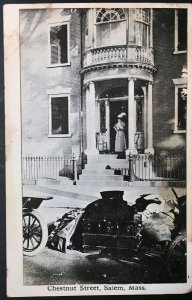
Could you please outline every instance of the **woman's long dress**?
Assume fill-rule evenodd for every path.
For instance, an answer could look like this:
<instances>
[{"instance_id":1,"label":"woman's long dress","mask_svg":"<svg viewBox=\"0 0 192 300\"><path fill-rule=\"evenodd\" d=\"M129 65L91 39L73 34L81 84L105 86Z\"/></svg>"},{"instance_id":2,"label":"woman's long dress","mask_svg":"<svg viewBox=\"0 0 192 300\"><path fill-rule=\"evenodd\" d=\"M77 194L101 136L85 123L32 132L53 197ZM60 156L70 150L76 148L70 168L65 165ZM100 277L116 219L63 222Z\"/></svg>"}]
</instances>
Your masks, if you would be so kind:
<instances>
[{"instance_id":1,"label":"woman's long dress","mask_svg":"<svg viewBox=\"0 0 192 300\"><path fill-rule=\"evenodd\" d=\"M115 152L125 152L126 150L126 141L124 132L125 124L125 123L121 121L122 122L118 122L114 127L115 130L116 128L116 132L115 147Z\"/></svg>"}]
</instances>

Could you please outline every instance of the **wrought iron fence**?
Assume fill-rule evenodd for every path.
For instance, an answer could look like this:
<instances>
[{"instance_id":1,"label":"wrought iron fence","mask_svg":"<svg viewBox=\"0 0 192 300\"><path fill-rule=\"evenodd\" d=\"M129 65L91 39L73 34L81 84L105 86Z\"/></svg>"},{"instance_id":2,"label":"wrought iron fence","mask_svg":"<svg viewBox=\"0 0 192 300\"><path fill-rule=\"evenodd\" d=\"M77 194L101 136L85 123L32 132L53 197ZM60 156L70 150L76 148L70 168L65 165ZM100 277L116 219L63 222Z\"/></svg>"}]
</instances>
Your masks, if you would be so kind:
<instances>
[{"instance_id":1,"label":"wrought iron fence","mask_svg":"<svg viewBox=\"0 0 192 300\"><path fill-rule=\"evenodd\" d=\"M114 170L115 174L120 174L125 176L125 180L132 181L175 181L186 180L186 158L185 154L171 155L151 155L139 154L137 155L129 155L127 167L121 168L115 168Z\"/></svg>"},{"instance_id":2,"label":"wrought iron fence","mask_svg":"<svg viewBox=\"0 0 192 300\"><path fill-rule=\"evenodd\" d=\"M77 179L77 161L75 157L75 156L70 157L56 156L26 156L22 158L22 176L23 180L35 180L44 178L49 179L58 179L63 178L70 179L76 181Z\"/></svg>"}]
</instances>

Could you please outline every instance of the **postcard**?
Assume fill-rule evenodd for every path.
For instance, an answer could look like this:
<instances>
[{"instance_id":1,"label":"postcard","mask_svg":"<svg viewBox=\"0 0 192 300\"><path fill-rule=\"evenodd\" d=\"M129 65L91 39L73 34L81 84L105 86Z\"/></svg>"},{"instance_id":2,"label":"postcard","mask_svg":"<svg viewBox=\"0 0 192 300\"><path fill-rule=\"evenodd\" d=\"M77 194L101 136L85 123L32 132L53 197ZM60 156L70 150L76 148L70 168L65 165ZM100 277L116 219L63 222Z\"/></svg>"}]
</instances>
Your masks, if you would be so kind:
<instances>
[{"instance_id":1,"label":"postcard","mask_svg":"<svg viewBox=\"0 0 192 300\"><path fill-rule=\"evenodd\" d=\"M5 110L6 128L6 193L7 253L7 293L8 297L49 296L178 294L191 292L192 284L192 222L191 181L192 176L191 153L192 106L190 99L192 88L191 30L192 4L102 3L37 4L4 4Z\"/></svg>"}]
</instances>

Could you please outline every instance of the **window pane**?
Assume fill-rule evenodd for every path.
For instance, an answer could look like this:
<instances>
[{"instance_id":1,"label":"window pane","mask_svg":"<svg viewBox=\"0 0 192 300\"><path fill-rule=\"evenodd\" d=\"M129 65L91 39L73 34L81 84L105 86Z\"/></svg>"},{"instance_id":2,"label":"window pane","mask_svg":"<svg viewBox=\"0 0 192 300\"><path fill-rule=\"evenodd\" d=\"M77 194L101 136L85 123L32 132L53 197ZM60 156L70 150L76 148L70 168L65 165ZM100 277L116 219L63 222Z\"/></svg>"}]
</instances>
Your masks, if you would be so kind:
<instances>
[{"instance_id":1,"label":"window pane","mask_svg":"<svg viewBox=\"0 0 192 300\"><path fill-rule=\"evenodd\" d=\"M105 23L97 25L96 30L96 39L97 47L102 47L116 45L125 45L126 43L126 22L122 21L118 22L110 23Z\"/></svg>"},{"instance_id":2,"label":"window pane","mask_svg":"<svg viewBox=\"0 0 192 300\"><path fill-rule=\"evenodd\" d=\"M186 130L186 117L187 101L187 89L185 88L178 88L178 130Z\"/></svg>"},{"instance_id":3,"label":"window pane","mask_svg":"<svg viewBox=\"0 0 192 300\"><path fill-rule=\"evenodd\" d=\"M68 122L68 98L66 97L57 97L51 99L51 104L52 122L52 134L67 134L69 133Z\"/></svg>"},{"instance_id":4,"label":"window pane","mask_svg":"<svg viewBox=\"0 0 192 300\"><path fill-rule=\"evenodd\" d=\"M51 27L50 32L50 37L51 55L51 64L60 63L67 63L68 61L68 50L67 31L67 25L60 25L62 26L57 26Z\"/></svg>"},{"instance_id":5,"label":"window pane","mask_svg":"<svg viewBox=\"0 0 192 300\"><path fill-rule=\"evenodd\" d=\"M185 9L179 9L178 12L178 49L179 51L186 50L187 48L187 10Z\"/></svg>"},{"instance_id":6,"label":"window pane","mask_svg":"<svg viewBox=\"0 0 192 300\"><path fill-rule=\"evenodd\" d=\"M139 46L148 47L147 43L148 39L148 25L145 24L140 22L136 22L135 25L135 33L136 45Z\"/></svg>"}]
</instances>

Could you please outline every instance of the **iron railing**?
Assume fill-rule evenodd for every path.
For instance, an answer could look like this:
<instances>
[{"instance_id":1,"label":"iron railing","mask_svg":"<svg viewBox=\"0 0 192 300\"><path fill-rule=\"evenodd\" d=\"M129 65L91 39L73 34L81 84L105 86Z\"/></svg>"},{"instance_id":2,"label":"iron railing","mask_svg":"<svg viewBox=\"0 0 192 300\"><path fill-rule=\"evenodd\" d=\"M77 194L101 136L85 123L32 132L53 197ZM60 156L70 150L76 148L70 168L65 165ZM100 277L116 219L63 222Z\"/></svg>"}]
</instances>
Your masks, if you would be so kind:
<instances>
[{"instance_id":1,"label":"iron railing","mask_svg":"<svg viewBox=\"0 0 192 300\"><path fill-rule=\"evenodd\" d=\"M74 155L72 157L56 156L26 156L22 158L22 176L23 180L35 180L44 178L49 179L70 179L76 181L77 179L77 161Z\"/></svg>"},{"instance_id":2,"label":"iron railing","mask_svg":"<svg viewBox=\"0 0 192 300\"><path fill-rule=\"evenodd\" d=\"M130 154L128 158L127 167L119 168L114 169L115 174L124 175L125 180L132 181L177 181L186 180L186 158L185 154L171 155L147 155L143 154L133 155Z\"/></svg>"}]
</instances>

